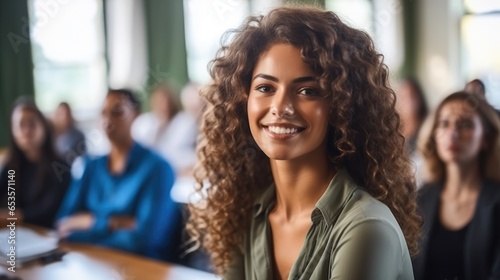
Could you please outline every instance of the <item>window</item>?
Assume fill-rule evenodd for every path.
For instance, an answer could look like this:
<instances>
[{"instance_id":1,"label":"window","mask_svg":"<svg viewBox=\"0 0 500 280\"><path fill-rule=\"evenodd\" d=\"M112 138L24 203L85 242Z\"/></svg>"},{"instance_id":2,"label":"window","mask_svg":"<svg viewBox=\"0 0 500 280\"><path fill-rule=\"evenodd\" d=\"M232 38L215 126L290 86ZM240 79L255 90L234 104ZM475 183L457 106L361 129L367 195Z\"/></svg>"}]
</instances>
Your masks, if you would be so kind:
<instances>
[{"instance_id":1,"label":"window","mask_svg":"<svg viewBox=\"0 0 500 280\"><path fill-rule=\"evenodd\" d=\"M184 0L185 25L188 68L190 80L200 83L205 83L209 82L210 78L207 68L209 62L215 58L216 53L221 46L221 39L224 33L228 30L238 28L250 14L258 15L267 13L269 10L282 4L282 0Z\"/></svg>"},{"instance_id":2,"label":"window","mask_svg":"<svg viewBox=\"0 0 500 280\"><path fill-rule=\"evenodd\" d=\"M100 108L107 88L106 73L106 65L104 45L102 1L98 0L29 0L30 16L30 34L32 41L35 87L35 98L42 111L49 112L55 109L59 102L66 101L71 104L78 118L82 118L85 113L89 117L94 117Z\"/></svg>"},{"instance_id":3,"label":"window","mask_svg":"<svg viewBox=\"0 0 500 280\"><path fill-rule=\"evenodd\" d=\"M396 73L402 65L404 53L403 48L402 11L403 11L401 2L396 0L325 0L326 9L334 12L346 23L355 28L360 29L368 33L372 38L378 51L384 55L384 61L390 69L391 75Z\"/></svg>"},{"instance_id":4,"label":"window","mask_svg":"<svg viewBox=\"0 0 500 280\"><path fill-rule=\"evenodd\" d=\"M497 36L500 25L500 1L482 0L465 0L465 14L462 18L461 23L462 65L462 76L466 82L476 78L480 79L485 83L487 100L496 108L500 110L500 51L500 36Z\"/></svg>"},{"instance_id":5,"label":"window","mask_svg":"<svg viewBox=\"0 0 500 280\"><path fill-rule=\"evenodd\" d=\"M249 5L247 0L215 0L211 1L201 0L184 0L185 19L186 41L188 60L188 68L190 80L202 83L208 82L210 78L207 68L208 62L214 58L217 51L220 47L221 37L226 30L237 28L249 14Z\"/></svg>"}]
</instances>

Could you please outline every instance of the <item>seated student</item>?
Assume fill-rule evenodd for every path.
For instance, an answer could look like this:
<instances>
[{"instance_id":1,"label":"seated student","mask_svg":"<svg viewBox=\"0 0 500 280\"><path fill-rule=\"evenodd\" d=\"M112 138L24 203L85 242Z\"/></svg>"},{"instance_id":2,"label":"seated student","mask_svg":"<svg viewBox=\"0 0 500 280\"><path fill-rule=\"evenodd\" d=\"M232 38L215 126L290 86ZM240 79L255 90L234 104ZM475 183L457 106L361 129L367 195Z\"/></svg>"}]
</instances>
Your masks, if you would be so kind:
<instances>
[{"instance_id":1,"label":"seated student","mask_svg":"<svg viewBox=\"0 0 500 280\"><path fill-rule=\"evenodd\" d=\"M163 140L164 142L159 152L163 154L167 160L171 163L179 176L192 176L194 166L197 162L196 147L198 132L199 122L203 105L203 101L199 95L200 89L200 85L193 83L189 83L183 87L180 95L180 99L183 109L174 116L165 132Z\"/></svg>"},{"instance_id":2,"label":"seated student","mask_svg":"<svg viewBox=\"0 0 500 280\"><path fill-rule=\"evenodd\" d=\"M420 253L413 261L415 280L451 279L465 280L480 279L500 279L500 174L498 165L500 161L500 120L482 96L459 91L449 96L441 102L433 119L432 128L419 138L419 147L422 151L430 176L428 183L420 189L418 202L423 218L423 234L420 244Z\"/></svg>"},{"instance_id":3,"label":"seated student","mask_svg":"<svg viewBox=\"0 0 500 280\"><path fill-rule=\"evenodd\" d=\"M411 156L415 151L418 132L426 117L428 112L428 107L423 90L419 82L415 78L407 77L401 81L400 85L397 91L396 108L401 119L401 132L405 139L405 147Z\"/></svg>"},{"instance_id":4,"label":"seated student","mask_svg":"<svg viewBox=\"0 0 500 280\"><path fill-rule=\"evenodd\" d=\"M55 135L55 147L60 156L70 165L78 156L85 154L86 150L85 137L83 133L76 127L71 108L67 102L61 102L58 107L52 119Z\"/></svg>"},{"instance_id":5,"label":"seated student","mask_svg":"<svg viewBox=\"0 0 500 280\"><path fill-rule=\"evenodd\" d=\"M0 214L3 222L9 215L9 207L14 205L17 222L23 222L49 228L53 226L57 212L71 179L69 166L65 165L62 160L58 158L53 147L52 136L48 122L33 101L26 99L20 99L13 107L10 117L10 145L5 165L1 173L0 182ZM9 174L12 180L9 190ZM16 196L9 196L13 191Z\"/></svg>"},{"instance_id":6,"label":"seated student","mask_svg":"<svg viewBox=\"0 0 500 280\"><path fill-rule=\"evenodd\" d=\"M466 84L464 90L466 92L473 94L477 94L483 97L487 96L486 95L486 89L484 84L481 80L477 79L474 79Z\"/></svg>"},{"instance_id":7,"label":"seated student","mask_svg":"<svg viewBox=\"0 0 500 280\"><path fill-rule=\"evenodd\" d=\"M396 92L396 108L401 119L400 126L401 133L405 138L405 147L413 163L412 165L415 176L417 187L421 186L423 174L423 160L418 152L416 152L416 141L420 130L428 113L428 107L422 87L416 78L410 77L406 77L401 81L397 91Z\"/></svg>"},{"instance_id":8,"label":"seated student","mask_svg":"<svg viewBox=\"0 0 500 280\"><path fill-rule=\"evenodd\" d=\"M156 151L161 155L168 160L162 150L167 143L166 134L172 120L179 111L179 107L174 97L175 94L169 85L161 83L155 86L152 91L150 101L151 112L147 112L142 114L136 118L132 126L132 138L137 142ZM173 164L170 160L169 164Z\"/></svg>"},{"instance_id":9,"label":"seated student","mask_svg":"<svg viewBox=\"0 0 500 280\"><path fill-rule=\"evenodd\" d=\"M486 98L486 88L484 83L479 79L474 79L466 84L464 90L466 92L472 94L476 94L482 97L482 98ZM497 113L500 117L500 110L496 110Z\"/></svg>"},{"instance_id":10,"label":"seated student","mask_svg":"<svg viewBox=\"0 0 500 280\"><path fill-rule=\"evenodd\" d=\"M58 230L61 236L66 236L69 241L93 243L130 252L168 259L167 254L175 254L178 242L171 237L179 230L180 210L170 199L170 190L174 181L174 173L169 164L156 154L133 141L130 132L132 123L139 113L139 102L130 90L121 89L109 91L105 100L102 115L103 128L111 144L111 151L108 155L86 160L83 174L74 179L58 215ZM151 238L151 229L161 223L171 225L161 227L164 239Z\"/></svg>"}]
</instances>

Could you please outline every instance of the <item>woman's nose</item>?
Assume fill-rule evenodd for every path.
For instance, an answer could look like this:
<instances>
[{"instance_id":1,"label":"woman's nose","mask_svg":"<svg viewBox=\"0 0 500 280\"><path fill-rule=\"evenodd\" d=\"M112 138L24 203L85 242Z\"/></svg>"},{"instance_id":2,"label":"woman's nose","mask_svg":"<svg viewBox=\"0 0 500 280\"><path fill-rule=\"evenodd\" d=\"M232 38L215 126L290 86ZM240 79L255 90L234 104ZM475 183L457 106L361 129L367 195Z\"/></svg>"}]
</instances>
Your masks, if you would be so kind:
<instances>
[{"instance_id":1,"label":"woman's nose","mask_svg":"<svg viewBox=\"0 0 500 280\"><path fill-rule=\"evenodd\" d=\"M457 124L452 124L449 129L449 137L452 139L458 139L460 135L460 126Z\"/></svg>"},{"instance_id":2,"label":"woman's nose","mask_svg":"<svg viewBox=\"0 0 500 280\"><path fill-rule=\"evenodd\" d=\"M280 118L293 116L295 113L293 98L287 91L282 89L283 90L279 90L274 94L271 106L271 113L275 116L280 117Z\"/></svg>"}]
</instances>

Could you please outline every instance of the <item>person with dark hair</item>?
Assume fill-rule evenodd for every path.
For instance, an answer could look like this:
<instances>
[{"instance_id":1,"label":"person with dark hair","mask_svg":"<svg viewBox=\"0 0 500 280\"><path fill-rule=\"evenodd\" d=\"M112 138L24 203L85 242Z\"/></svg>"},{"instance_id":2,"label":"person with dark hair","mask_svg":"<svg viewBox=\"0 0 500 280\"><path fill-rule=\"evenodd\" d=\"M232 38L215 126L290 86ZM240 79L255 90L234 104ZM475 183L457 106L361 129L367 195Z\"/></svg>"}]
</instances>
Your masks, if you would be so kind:
<instances>
[{"instance_id":1,"label":"person with dark hair","mask_svg":"<svg viewBox=\"0 0 500 280\"><path fill-rule=\"evenodd\" d=\"M413 262L416 280L451 279L467 280L484 279L500 279L500 174L499 170L500 156L500 119L482 96L463 92L458 92L448 96L440 103L432 120L432 127L419 137L419 148L422 152L428 172L427 183L419 190L418 205L423 217L423 234L420 243L421 251Z\"/></svg>"},{"instance_id":2,"label":"person with dark hair","mask_svg":"<svg viewBox=\"0 0 500 280\"><path fill-rule=\"evenodd\" d=\"M179 112L178 102L176 100L174 91L169 85L161 83L154 87L151 93L150 102L151 112L147 112L140 115L134 122L132 129L132 136L134 140L157 152L164 157L167 161L173 165L174 169L177 169L175 159L174 161L176 150L171 148L169 139L172 133L175 134L176 132L170 130L171 124Z\"/></svg>"},{"instance_id":3,"label":"person with dark hair","mask_svg":"<svg viewBox=\"0 0 500 280\"><path fill-rule=\"evenodd\" d=\"M61 102L57 108L52 120L52 122L55 134L55 146L58 153L69 165L79 156L81 156L86 153L85 135L76 127L75 122L70 105L66 102Z\"/></svg>"},{"instance_id":4,"label":"person with dark hair","mask_svg":"<svg viewBox=\"0 0 500 280\"><path fill-rule=\"evenodd\" d=\"M217 273L224 275L224 279L413 279L410 255L416 253L420 224L416 208L416 196L409 158L404 152L404 138L399 132L399 118L395 109L395 92L389 87L388 70L369 35L346 25L334 13L311 7L279 7L262 16L252 16L230 37L232 41L221 48L210 66L212 83L201 92L208 104L202 120L202 138L198 149L201 164L196 173L198 193L202 200L191 204L187 229L196 247L202 245L210 254Z\"/></svg>"},{"instance_id":5,"label":"person with dark hair","mask_svg":"<svg viewBox=\"0 0 500 280\"><path fill-rule=\"evenodd\" d=\"M417 187L420 187L422 183L423 171L423 161L416 149L417 136L428 114L428 108L424 92L420 84L415 77L407 77L402 79L396 92L396 109L401 119L400 130L405 139L405 143L406 151L412 160Z\"/></svg>"},{"instance_id":6,"label":"person with dark hair","mask_svg":"<svg viewBox=\"0 0 500 280\"><path fill-rule=\"evenodd\" d=\"M134 94L129 90L109 90L101 114L103 128L111 144L111 150L108 155L85 159L83 172L75 176L58 215L58 231L62 237L66 237L69 241L93 243L139 254L170 260L176 257L178 242L175 236L179 235L180 209L170 198L170 191L174 181L174 172L168 163L155 153L133 141L130 133L132 123L139 113L140 105ZM160 223L164 239L152 238L153 234L152 229L156 228Z\"/></svg>"},{"instance_id":7,"label":"person with dark hair","mask_svg":"<svg viewBox=\"0 0 500 280\"><path fill-rule=\"evenodd\" d=\"M70 167L59 158L54 150L52 139L52 133L47 120L31 99L20 99L14 105L10 115L10 143L6 163L0 175L0 210L2 218L9 217L8 207L14 202L17 221L49 228L53 227L58 209L63 199L71 179ZM9 175L13 175L15 184L9 186ZM15 192L15 197L10 195L11 192Z\"/></svg>"},{"instance_id":8,"label":"person with dark hair","mask_svg":"<svg viewBox=\"0 0 500 280\"><path fill-rule=\"evenodd\" d=\"M464 91L473 94L477 94L483 97L487 96L486 95L486 89L484 84L481 80L477 79L474 79L466 84Z\"/></svg>"},{"instance_id":9,"label":"person with dark hair","mask_svg":"<svg viewBox=\"0 0 500 280\"><path fill-rule=\"evenodd\" d=\"M401 131L406 140L406 144L407 150L410 154L414 152L416 147L416 141L419 130L425 119L428 113L428 108L425 95L419 82L414 77L408 77L403 79L400 83L398 91L396 91L397 99L396 107L401 119Z\"/></svg>"},{"instance_id":10,"label":"person with dark hair","mask_svg":"<svg viewBox=\"0 0 500 280\"><path fill-rule=\"evenodd\" d=\"M474 79L466 84L464 91L471 94L476 94L482 97L482 98L486 98L486 89L485 85L482 81L478 79ZM495 110L498 116L500 116L500 110L496 109Z\"/></svg>"},{"instance_id":11,"label":"person with dark hair","mask_svg":"<svg viewBox=\"0 0 500 280\"><path fill-rule=\"evenodd\" d=\"M153 111L141 115L134 123L132 129L132 136L140 143L142 143L156 151L166 159L173 167L177 175L182 176L192 176L193 166L197 163L196 150L196 143L202 104L199 94L200 86L194 83L189 83L182 89L180 97L183 108L180 112L177 107L169 104L176 104L171 91L167 92L163 92L154 91L151 101ZM164 96L164 99L159 99L159 96Z\"/></svg>"}]
</instances>

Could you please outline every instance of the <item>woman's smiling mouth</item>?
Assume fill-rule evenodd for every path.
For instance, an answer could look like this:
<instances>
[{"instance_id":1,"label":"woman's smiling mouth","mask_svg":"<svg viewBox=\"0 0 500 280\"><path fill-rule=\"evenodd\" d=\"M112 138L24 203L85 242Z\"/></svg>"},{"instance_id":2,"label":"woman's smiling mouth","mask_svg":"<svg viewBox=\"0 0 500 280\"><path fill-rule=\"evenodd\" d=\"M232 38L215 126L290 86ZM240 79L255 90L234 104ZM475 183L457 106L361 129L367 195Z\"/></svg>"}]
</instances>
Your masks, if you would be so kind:
<instances>
[{"instance_id":1,"label":"woman's smiling mouth","mask_svg":"<svg viewBox=\"0 0 500 280\"><path fill-rule=\"evenodd\" d=\"M293 137L297 135L301 132L305 130L305 128L289 124L271 124L267 125L263 125L264 130L273 138L280 139L287 139Z\"/></svg>"}]
</instances>

